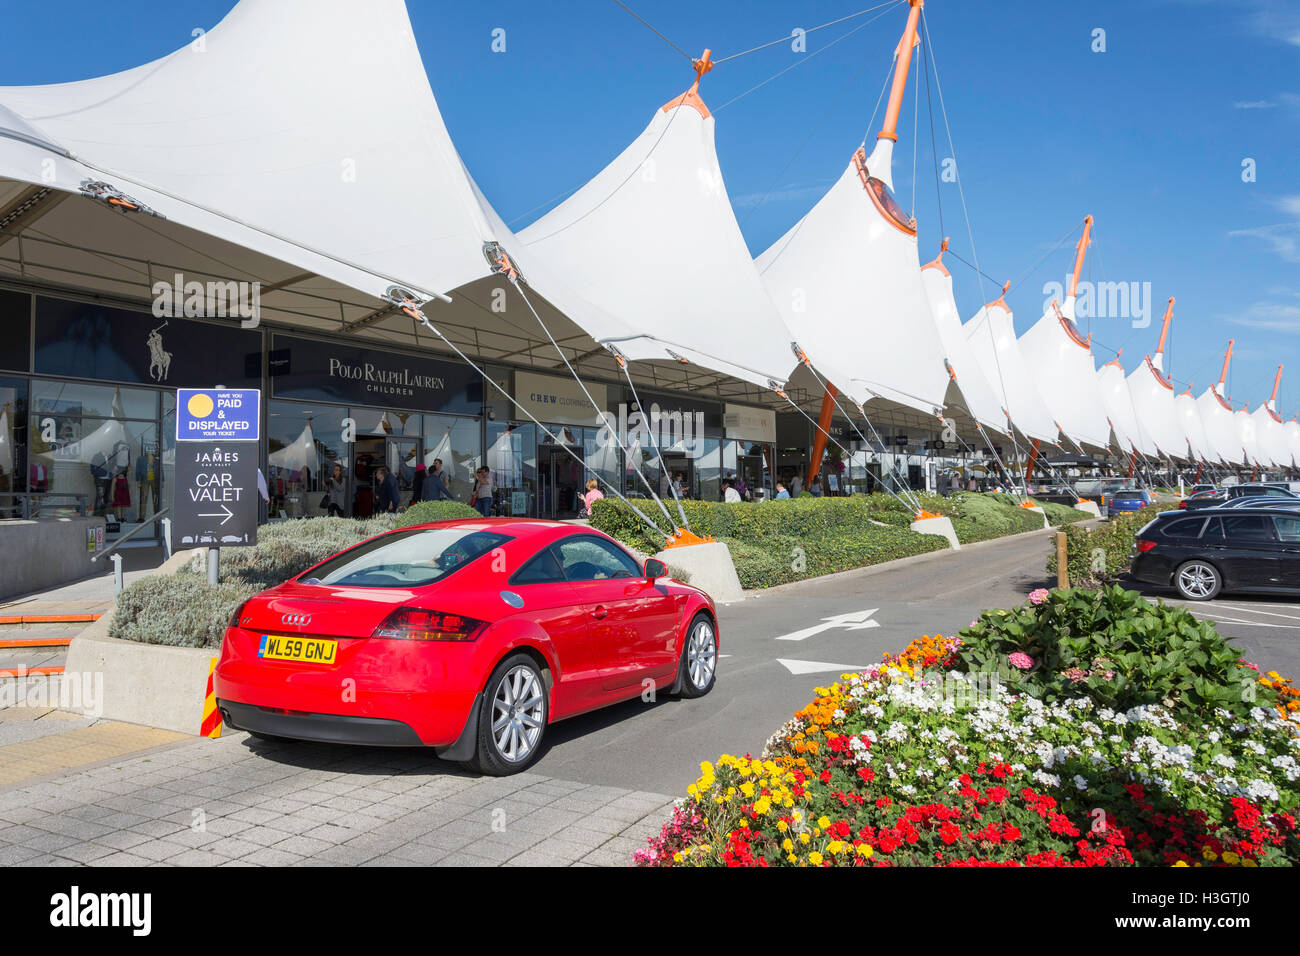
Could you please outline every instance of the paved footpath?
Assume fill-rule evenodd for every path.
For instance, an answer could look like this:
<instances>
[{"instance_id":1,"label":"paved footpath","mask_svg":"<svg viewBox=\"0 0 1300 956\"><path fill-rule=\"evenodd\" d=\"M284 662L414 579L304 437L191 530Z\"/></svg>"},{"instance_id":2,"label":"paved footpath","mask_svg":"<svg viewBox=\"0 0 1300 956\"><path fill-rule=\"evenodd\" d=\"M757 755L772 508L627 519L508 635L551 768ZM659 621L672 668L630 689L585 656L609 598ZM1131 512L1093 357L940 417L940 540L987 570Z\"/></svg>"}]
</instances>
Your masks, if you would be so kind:
<instances>
[{"instance_id":1,"label":"paved footpath","mask_svg":"<svg viewBox=\"0 0 1300 956\"><path fill-rule=\"evenodd\" d=\"M532 771L506 778L473 777L420 752L266 743L235 732L220 739L165 743L128 759L115 759L0 787L0 865L48 866L427 865L626 865L672 811L670 796L559 780ZM0 748L0 768L6 763L6 748Z\"/></svg>"}]
</instances>

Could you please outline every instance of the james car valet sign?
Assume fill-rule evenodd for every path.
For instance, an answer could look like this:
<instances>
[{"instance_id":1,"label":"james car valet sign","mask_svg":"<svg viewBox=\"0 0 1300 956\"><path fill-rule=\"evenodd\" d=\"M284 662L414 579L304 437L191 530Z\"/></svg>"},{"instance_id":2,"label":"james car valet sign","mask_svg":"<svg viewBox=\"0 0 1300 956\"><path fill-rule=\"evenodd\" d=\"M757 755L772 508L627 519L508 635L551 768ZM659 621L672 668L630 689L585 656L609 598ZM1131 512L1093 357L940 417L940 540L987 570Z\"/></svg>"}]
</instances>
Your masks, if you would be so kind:
<instances>
[{"instance_id":1,"label":"james car valet sign","mask_svg":"<svg viewBox=\"0 0 1300 956\"><path fill-rule=\"evenodd\" d=\"M180 389L177 393L177 432L175 489L172 537L181 546L250 546L256 544L258 508L257 499L258 450L260 438L260 391L255 389Z\"/></svg>"}]
</instances>

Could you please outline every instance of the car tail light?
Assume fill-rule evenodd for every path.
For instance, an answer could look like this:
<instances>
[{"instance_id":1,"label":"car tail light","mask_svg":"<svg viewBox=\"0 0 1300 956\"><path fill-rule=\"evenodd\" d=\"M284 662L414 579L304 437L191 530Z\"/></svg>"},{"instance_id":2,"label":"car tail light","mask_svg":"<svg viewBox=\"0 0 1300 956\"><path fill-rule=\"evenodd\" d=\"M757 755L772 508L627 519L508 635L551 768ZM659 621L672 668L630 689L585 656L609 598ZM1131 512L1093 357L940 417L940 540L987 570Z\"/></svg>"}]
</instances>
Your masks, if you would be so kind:
<instances>
[{"instance_id":1,"label":"car tail light","mask_svg":"<svg viewBox=\"0 0 1300 956\"><path fill-rule=\"evenodd\" d=\"M1187 509L1187 500L1180 500L1178 507L1180 509Z\"/></svg>"},{"instance_id":2,"label":"car tail light","mask_svg":"<svg viewBox=\"0 0 1300 956\"><path fill-rule=\"evenodd\" d=\"M240 626L240 622L245 608L251 599L242 602L237 606L231 615L228 622L228 627L236 627Z\"/></svg>"},{"instance_id":3,"label":"car tail light","mask_svg":"<svg viewBox=\"0 0 1300 956\"><path fill-rule=\"evenodd\" d=\"M1139 553L1147 552L1157 546L1157 542L1149 540L1139 539L1136 542L1136 548Z\"/></svg>"},{"instance_id":4,"label":"car tail light","mask_svg":"<svg viewBox=\"0 0 1300 956\"><path fill-rule=\"evenodd\" d=\"M372 634L372 638L430 641L467 642L475 640L486 626L486 622L463 616L425 609L402 607L392 612Z\"/></svg>"}]
</instances>

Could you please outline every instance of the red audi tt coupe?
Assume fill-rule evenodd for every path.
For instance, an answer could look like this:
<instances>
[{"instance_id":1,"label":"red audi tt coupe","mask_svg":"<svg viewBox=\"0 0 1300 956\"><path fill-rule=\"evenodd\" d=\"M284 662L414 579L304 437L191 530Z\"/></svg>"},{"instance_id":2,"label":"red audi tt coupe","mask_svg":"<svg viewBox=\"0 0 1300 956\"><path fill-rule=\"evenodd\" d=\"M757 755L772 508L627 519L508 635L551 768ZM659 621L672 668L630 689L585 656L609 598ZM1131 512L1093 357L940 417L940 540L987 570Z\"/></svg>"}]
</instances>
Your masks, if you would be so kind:
<instances>
[{"instance_id":1,"label":"red audi tt coupe","mask_svg":"<svg viewBox=\"0 0 1300 956\"><path fill-rule=\"evenodd\" d=\"M215 675L215 696L225 725L259 736L373 745L432 746L438 755L492 776L520 772L537 757L546 727L558 720L638 696L652 687L689 697L705 695L714 685L719 645L715 606L704 591L669 578L664 563L651 559L643 566L616 541L587 527L528 519L469 519L434 523L378 535L330 558L295 578L248 600L232 615Z\"/></svg>"}]
</instances>

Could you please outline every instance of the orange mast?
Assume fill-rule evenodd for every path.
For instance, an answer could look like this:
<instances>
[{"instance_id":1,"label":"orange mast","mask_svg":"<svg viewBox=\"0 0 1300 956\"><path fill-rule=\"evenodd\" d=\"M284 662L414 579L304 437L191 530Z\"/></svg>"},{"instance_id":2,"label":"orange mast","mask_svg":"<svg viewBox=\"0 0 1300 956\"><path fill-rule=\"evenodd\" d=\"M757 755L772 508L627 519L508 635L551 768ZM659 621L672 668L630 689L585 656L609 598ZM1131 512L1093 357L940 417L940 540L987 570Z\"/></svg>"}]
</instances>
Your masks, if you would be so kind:
<instances>
[{"instance_id":1,"label":"orange mast","mask_svg":"<svg viewBox=\"0 0 1300 956\"><path fill-rule=\"evenodd\" d=\"M1224 389L1230 361L1233 351L1235 340L1230 339L1224 361L1219 381L1214 387L1214 391L1222 397L1224 394Z\"/></svg>"},{"instance_id":2,"label":"orange mast","mask_svg":"<svg viewBox=\"0 0 1300 956\"><path fill-rule=\"evenodd\" d=\"M1158 371L1163 371L1163 357L1169 329L1172 320L1175 297L1170 297L1163 320L1162 329L1157 349L1151 359L1152 364Z\"/></svg>"},{"instance_id":3,"label":"orange mast","mask_svg":"<svg viewBox=\"0 0 1300 956\"><path fill-rule=\"evenodd\" d=\"M897 142L897 124L900 115L914 48L919 43L918 34L918 23L925 0L909 0L910 8L907 26L896 52L896 67L883 127L877 138Z\"/></svg>"},{"instance_id":4,"label":"orange mast","mask_svg":"<svg viewBox=\"0 0 1300 956\"><path fill-rule=\"evenodd\" d=\"M1094 221L1091 215L1085 217L1084 231L1076 247L1076 259L1070 283L1065 296L1066 301L1071 305L1070 311L1073 312L1073 302L1077 297L1077 290L1087 249L1091 242L1091 231ZM1074 318L1070 314L1066 317Z\"/></svg>"},{"instance_id":5,"label":"orange mast","mask_svg":"<svg viewBox=\"0 0 1300 956\"><path fill-rule=\"evenodd\" d=\"M1276 408L1276 398L1279 387L1283 369L1283 365L1279 365L1276 375L1273 390L1270 398L1266 405L1267 409L1271 412L1275 412Z\"/></svg>"}]
</instances>

